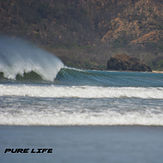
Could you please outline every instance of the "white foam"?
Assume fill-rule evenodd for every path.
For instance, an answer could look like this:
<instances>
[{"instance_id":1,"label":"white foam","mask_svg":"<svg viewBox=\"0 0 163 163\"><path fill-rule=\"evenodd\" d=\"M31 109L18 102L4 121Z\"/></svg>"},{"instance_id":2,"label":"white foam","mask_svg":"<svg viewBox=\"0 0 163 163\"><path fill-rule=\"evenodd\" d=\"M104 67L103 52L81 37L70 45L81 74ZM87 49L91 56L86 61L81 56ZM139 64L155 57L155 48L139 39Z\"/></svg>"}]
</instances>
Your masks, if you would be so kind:
<instances>
[{"instance_id":1,"label":"white foam","mask_svg":"<svg viewBox=\"0 0 163 163\"><path fill-rule=\"evenodd\" d=\"M51 85L47 86L43 85L42 86L22 85L12 85L0 84L0 96L19 96L40 97L54 97L58 98L63 97L92 98L125 98L125 97L130 98L134 98L155 99L163 99L163 88L161 87L110 87L105 87L85 86L59 86Z\"/></svg>"},{"instance_id":2,"label":"white foam","mask_svg":"<svg viewBox=\"0 0 163 163\"><path fill-rule=\"evenodd\" d=\"M130 112L125 114L121 114L113 111L111 111L100 113L74 113L76 112L69 114L71 113L60 112L53 114L50 112L42 112L36 113L32 111L23 111L22 114L9 114L11 113L0 114L0 125L51 125L55 126L62 125L148 125L148 126L152 125L159 126L163 126L163 114L153 114L149 112L144 113L144 114L136 112Z\"/></svg>"},{"instance_id":3,"label":"white foam","mask_svg":"<svg viewBox=\"0 0 163 163\"><path fill-rule=\"evenodd\" d=\"M1 36L0 39L0 72L4 72L4 76L9 79L15 79L15 78L17 74L21 74L21 75L25 72L35 71L37 73L41 76L44 80L53 81L60 69L64 66L62 62L56 57L52 54L45 51L37 47L36 47L29 43L20 39L16 38L12 38Z\"/></svg>"}]
</instances>

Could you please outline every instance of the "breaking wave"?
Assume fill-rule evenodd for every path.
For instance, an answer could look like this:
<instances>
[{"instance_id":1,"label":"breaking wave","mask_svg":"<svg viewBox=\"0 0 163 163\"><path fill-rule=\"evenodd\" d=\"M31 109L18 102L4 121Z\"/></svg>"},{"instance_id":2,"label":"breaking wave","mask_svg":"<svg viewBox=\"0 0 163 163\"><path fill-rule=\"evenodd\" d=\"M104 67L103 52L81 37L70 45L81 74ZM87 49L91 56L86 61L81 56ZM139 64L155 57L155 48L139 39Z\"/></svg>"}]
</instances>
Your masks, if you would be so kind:
<instances>
[{"instance_id":1,"label":"breaking wave","mask_svg":"<svg viewBox=\"0 0 163 163\"><path fill-rule=\"evenodd\" d=\"M124 87L163 87L163 74L150 73L130 72L111 72L107 71L87 70L81 70L73 68L65 67L62 61L52 54L41 49L35 46L28 42L18 38L13 38L4 36L0 36L0 82L5 81L3 82L10 81L14 82L16 81L23 82L25 81L33 83L33 82L38 83L42 82L51 83L62 85L77 85L84 86L82 85L99 86L103 86Z\"/></svg>"},{"instance_id":2,"label":"breaking wave","mask_svg":"<svg viewBox=\"0 0 163 163\"><path fill-rule=\"evenodd\" d=\"M163 99L163 88L161 87L149 87L145 88L139 87L107 87L87 86L65 86L45 85L40 86L38 85L17 85L7 85L1 84L0 87L0 96L19 96L40 97L50 97L57 98L70 97L77 98L75 97L82 98L133 98L154 99Z\"/></svg>"},{"instance_id":3,"label":"breaking wave","mask_svg":"<svg viewBox=\"0 0 163 163\"><path fill-rule=\"evenodd\" d=\"M27 98L19 97L11 97L6 97L0 98L3 106L0 111L0 125L51 125L55 126L60 125L118 125L149 125L163 126L163 110L162 108L163 100L139 99L134 98L130 100L126 98L127 99L107 99L94 99L70 98L47 98L45 99L41 98L25 97ZM7 101L8 105L5 105Z\"/></svg>"},{"instance_id":4,"label":"breaking wave","mask_svg":"<svg viewBox=\"0 0 163 163\"><path fill-rule=\"evenodd\" d=\"M65 113L61 113L52 115L52 113L47 114L43 113L36 113L32 112L28 111L30 112L23 112L25 113L17 116L13 116L12 114L0 115L0 125L41 125L45 126L50 125L54 126L71 125L110 125L137 125L158 126L163 126L163 114L159 115L155 114L154 115L146 114L142 115L141 113L127 113L122 115L122 114L114 112L108 112L100 114L82 113L84 114L75 113L69 114Z\"/></svg>"}]
</instances>

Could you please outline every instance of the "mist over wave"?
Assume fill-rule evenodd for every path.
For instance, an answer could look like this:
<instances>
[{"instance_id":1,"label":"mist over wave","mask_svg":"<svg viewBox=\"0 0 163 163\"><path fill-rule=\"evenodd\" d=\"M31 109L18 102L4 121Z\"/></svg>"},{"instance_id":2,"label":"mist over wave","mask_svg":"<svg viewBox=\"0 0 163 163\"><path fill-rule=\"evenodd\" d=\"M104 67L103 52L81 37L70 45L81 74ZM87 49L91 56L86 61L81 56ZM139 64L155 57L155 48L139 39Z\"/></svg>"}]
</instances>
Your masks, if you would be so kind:
<instances>
[{"instance_id":1,"label":"mist over wave","mask_svg":"<svg viewBox=\"0 0 163 163\"><path fill-rule=\"evenodd\" d=\"M0 72L3 72L5 78L10 79L15 79L18 74L22 76L24 75L24 73L34 72L40 75L43 80L53 81L55 78L57 74L64 65L59 59L52 54L41 49L28 42L18 38L14 38L5 36L0 36Z\"/></svg>"}]
</instances>

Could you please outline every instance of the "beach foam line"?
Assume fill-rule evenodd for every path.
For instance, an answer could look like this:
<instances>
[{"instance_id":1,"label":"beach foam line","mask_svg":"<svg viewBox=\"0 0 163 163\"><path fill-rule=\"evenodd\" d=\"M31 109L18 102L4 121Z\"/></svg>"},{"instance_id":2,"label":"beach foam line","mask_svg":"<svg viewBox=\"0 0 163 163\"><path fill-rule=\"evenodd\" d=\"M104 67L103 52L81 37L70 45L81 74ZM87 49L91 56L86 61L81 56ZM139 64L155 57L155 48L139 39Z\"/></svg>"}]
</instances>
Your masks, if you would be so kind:
<instances>
[{"instance_id":1,"label":"beach foam line","mask_svg":"<svg viewBox=\"0 0 163 163\"><path fill-rule=\"evenodd\" d=\"M0 96L20 96L39 97L43 97L66 98L70 97L71 98L134 98L155 99L163 99L163 88L161 87L106 87L86 86L66 86L44 85L40 86L30 85L18 85L12 85L0 84Z\"/></svg>"},{"instance_id":2,"label":"beach foam line","mask_svg":"<svg viewBox=\"0 0 163 163\"><path fill-rule=\"evenodd\" d=\"M115 125L132 125L153 126L163 126L163 114L156 114L149 112L144 113L144 114L137 112L131 112L123 114L116 112L112 111L97 113L90 112L88 113L76 113L76 112L69 114L71 113L60 112L53 114L51 112L47 113L48 112L43 112L25 111L25 110L20 114L16 114L14 115L10 113L0 114L0 125L19 125L30 126L34 125L39 126L39 125L44 126L63 126L80 125L78 126L87 125L94 125L92 126L99 125L106 125L110 126Z\"/></svg>"}]
</instances>

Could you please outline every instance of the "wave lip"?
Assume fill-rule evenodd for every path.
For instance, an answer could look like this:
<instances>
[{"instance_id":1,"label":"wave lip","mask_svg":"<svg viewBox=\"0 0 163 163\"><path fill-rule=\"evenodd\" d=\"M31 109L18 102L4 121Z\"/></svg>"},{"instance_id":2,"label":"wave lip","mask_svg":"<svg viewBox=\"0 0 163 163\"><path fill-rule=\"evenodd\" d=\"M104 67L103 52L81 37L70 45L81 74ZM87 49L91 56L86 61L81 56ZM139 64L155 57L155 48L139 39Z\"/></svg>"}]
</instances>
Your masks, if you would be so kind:
<instances>
[{"instance_id":1,"label":"wave lip","mask_svg":"<svg viewBox=\"0 0 163 163\"><path fill-rule=\"evenodd\" d=\"M24 85L6 85L1 84L0 87L0 96L19 96L40 97L50 97L59 98L63 97L70 98L68 97L75 98L133 98L154 99L163 99L163 88L161 87L110 87L105 87L85 86L60 86L50 85L46 86L44 85L40 86Z\"/></svg>"}]
</instances>

